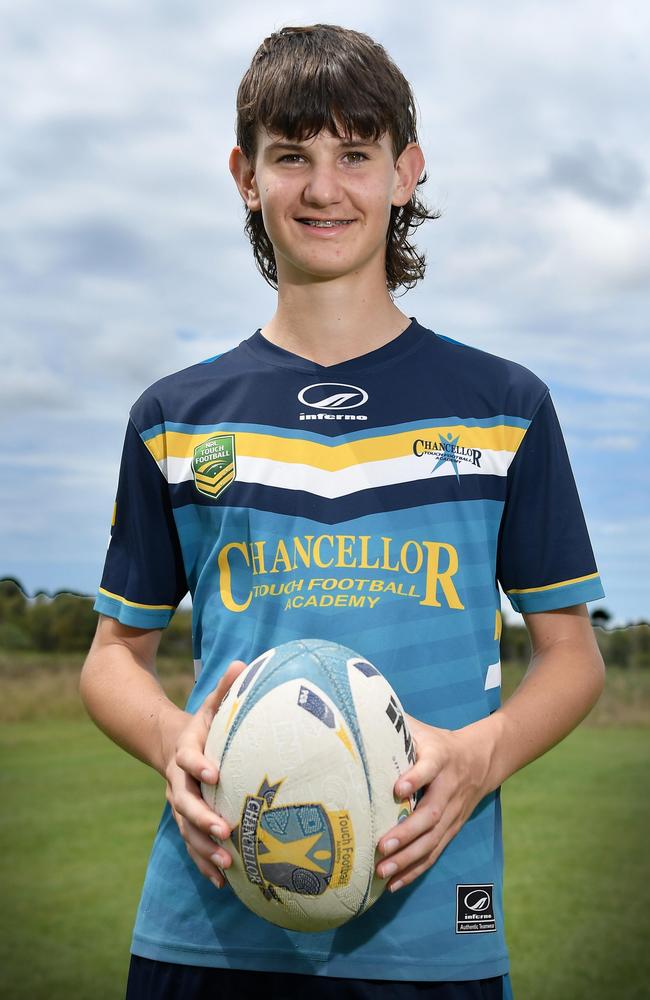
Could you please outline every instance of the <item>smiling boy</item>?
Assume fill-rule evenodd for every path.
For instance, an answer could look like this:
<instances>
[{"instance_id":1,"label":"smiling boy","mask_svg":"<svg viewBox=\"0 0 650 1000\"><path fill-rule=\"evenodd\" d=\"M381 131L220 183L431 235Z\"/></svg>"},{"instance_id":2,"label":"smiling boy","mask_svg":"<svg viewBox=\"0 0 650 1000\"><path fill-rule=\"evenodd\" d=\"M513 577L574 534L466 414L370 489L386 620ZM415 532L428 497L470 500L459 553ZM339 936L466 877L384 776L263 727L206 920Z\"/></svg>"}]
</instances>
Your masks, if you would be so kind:
<instances>
[{"instance_id":1,"label":"smiling boy","mask_svg":"<svg viewBox=\"0 0 650 1000\"><path fill-rule=\"evenodd\" d=\"M127 997L136 998L224 996L409 998L430 996L446 1000L511 997L504 930L500 786L507 777L558 742L589 712L603 688L603 667L584 602L604 596L565 447L547 386L525 368L435 333L396 307L392 293L421 279L425 262L408 237L430 215L416 196L424 171L410 86L382 48L363 34L320 24L277 32L262 43L238 91L237 143L229 164L246 209L246 227L260 272L279 292L272 320L233 349L161 380L144 392L131 411L124 444L111 542L95 607L101 617L82 675L81 692L89 712L106 733L165 778L167 801L152 849L135 925ZM368 912L331 933L299 934L268 924L250 913L225 886L224 871L231 863L230 829L201 799L199 781L218 781L215 765L202 753L211 720L229 685L257 654L289 639L314 636L341 641L376 663L401 696L419 760L400 782L396 795L420 794L414 814L380 838L376 864L389 889ZM188 589L192 596L196 683L184 712L167 699L157 679L155 660L161 632ZM533 651L529 672L512 698L500 705L500 584L528 627Z\"/></svg>"}]
</instances>

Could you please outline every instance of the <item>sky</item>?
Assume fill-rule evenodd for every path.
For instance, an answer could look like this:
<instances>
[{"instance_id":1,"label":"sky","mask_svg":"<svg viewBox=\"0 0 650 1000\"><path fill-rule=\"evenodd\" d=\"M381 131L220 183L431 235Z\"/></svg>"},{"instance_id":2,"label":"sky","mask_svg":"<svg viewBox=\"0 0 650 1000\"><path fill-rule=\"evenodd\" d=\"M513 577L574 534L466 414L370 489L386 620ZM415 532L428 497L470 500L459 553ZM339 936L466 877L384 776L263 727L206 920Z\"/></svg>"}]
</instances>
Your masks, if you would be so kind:
<instances>
[{"instance_id":1,"label":"sky","mask_svg":"<svg viewBox=\"0 0 650 1000\"><path fill-rule=\"evenodd\" d=\"M28 594L66 590L94 594L101 576L128 411L143 390L158 378L233 347L272 317L276 295L257 273L243 227L243 209L226 164L234 139L236 88L262 38L285 25L325 22L365 31L384 45L410 81L417 98L428 179L422 193L442 217L418 229L417 244L427 253L427 277L396 305L436 332L527 366L548 384L559 416L607 597L588 606L605 608L617 625L650 618L650 396L650 339L647 335L650 294L650 72L645 45L650 33L650 7L639 2L418 2L299 3L250 0L245 7L204 2L61 0L54 19L42 1L1 2L0 85L5 96L0 113L0 447L4 472L1 483L0 576L17 577Z\"/></svg>"}]
</instances>

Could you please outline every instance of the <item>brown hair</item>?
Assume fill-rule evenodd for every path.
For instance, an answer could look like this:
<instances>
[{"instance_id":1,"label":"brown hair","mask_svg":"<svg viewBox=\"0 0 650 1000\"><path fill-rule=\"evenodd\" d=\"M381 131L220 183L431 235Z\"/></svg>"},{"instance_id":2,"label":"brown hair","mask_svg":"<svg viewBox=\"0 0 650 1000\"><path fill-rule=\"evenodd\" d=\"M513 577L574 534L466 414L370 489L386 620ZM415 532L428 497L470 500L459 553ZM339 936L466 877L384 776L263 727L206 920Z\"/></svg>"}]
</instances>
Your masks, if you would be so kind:
<instances>
[{"instance_id":1,"label":"brown hair","mask_svg":"<svg viewBox=\"0 0 650 1000\"><path fill-rule=\"evenodd\" d=\"M410 85L383 47L365 34L333 25L318 24L310 26L286 27L266 38L256 52L238 90L236 130L237 143L250 163L254 163L258 125L294 141L305 141L326 130L349 140L355 136L374 142L387 132L390 136L395 160L409 142L417 142L415 101ZM417 196L417 188L405 206L392 206L386 246L386 265L387 285L391 292L402 286L405 292L424 276L426 258L408 239L410 232L426 220L440 218L441 212L429 212ZM252 212L246 209L245 230L251 242L257 266L268 283L277 288L277 268L273 247L264 227L261 211ZM417 185L422 185L428 177L424 172Z\"/></svg>"}]
</instances>

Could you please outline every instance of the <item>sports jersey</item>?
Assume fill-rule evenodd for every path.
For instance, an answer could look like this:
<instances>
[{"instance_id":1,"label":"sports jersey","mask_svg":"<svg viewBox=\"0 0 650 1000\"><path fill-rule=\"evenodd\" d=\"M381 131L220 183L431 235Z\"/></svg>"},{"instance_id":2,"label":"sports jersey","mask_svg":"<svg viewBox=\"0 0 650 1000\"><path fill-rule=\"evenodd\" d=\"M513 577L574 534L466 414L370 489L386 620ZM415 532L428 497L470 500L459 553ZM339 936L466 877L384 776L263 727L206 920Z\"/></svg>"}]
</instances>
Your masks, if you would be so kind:
<instances>
[{"instance_id":1,"label":"sports jersey","mask_svg":"<svg viewBox=\"0 0 650 1000\"><path fill-rule=\"evenodd\" d=\"M95 609L132 627L164 628L188 590L192 598L195 684L185 708L194 713L233 659L248 661L289 639L318 638L340 642L374 663L395 689L406 712L429 725L459 730L500 707L500 584L515 611L534 612L574 605L604 596L561 430L547 386L529 369L435 333L412 319L407 329L383 347L334 366L321 366L274 345L258 331L235 348L155 382L132 406L126 430L111 537ZM146 958L197 965L395 980L461 980L497 976L508 971L502 896L503 866L499 789L484 798L432 867L394 895L386 891L368 911L331 932L290 932L254 916L228 888L219 891L196 869L166 803L154 840L134 928L131 951Z\"/></svg>"}]
</instances>

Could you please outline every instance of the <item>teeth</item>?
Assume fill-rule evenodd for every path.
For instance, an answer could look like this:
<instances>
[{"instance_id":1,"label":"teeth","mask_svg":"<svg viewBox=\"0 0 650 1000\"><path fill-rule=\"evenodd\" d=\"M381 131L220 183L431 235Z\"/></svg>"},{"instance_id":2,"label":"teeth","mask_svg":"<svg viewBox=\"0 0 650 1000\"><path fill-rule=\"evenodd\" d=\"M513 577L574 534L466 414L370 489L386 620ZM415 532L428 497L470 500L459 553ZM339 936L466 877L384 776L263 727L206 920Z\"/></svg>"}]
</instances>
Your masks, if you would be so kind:
<instances>
[{"instance_id":1,"label":"teeth","mask_svg":"<svg viewBox=\"0 0 650 1000\"><path fill-rule=\"evenodd\" d=\"M300 220L305 224L318 227L330 227L340 225L350 224L352 220Z\"/></svg>"}]
</instances>

